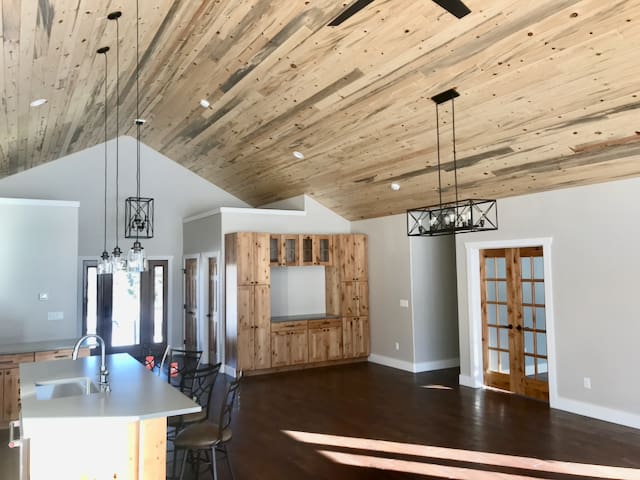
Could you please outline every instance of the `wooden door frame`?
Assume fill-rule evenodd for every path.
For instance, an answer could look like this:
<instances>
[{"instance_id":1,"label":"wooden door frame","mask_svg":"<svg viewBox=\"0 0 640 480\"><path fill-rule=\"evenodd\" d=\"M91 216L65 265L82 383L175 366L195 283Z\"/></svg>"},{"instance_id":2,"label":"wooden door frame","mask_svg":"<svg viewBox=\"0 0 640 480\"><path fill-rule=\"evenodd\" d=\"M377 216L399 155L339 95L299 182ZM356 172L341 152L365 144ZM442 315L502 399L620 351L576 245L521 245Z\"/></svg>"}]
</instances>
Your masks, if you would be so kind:
<instances>
[{"instance_id":1,"label":"wooden door frame","mask_svg":"<svg viewBox=\"0 0 640 480\"><path fill-rule=\"evenodd\" d=\"M504 240L463 243L466 250L468 323L470 363L471 371L471 387L480 388L484 386L483 373L482 320L481 299L480 262L480 250L491 249L533 247L543 247L543 252L545 283L545 312L547 332L548 373L549 377L549 404L552 408L558 405L558 395L556 369L556 354L552 278L552 238L548 237L541 238Z\"/></svg>"},{"instance_id":2,"label":"wooden door frame","mask_svg":"<svg viewBox=\"0 0 640 480\"><path fill-rule=\"evenodd\" d=\"M203 310L202 315L207 335L203 337L207 353L207 358L212 364L223 360L224 329L222 327L221 295L222 273L223 265L221 265L221 255L219 251L210 251L201 254L202 276L202 300ZM209 322L205 312L209 312L209 300L208 289L209 273L208 269L209 265L209 260L215 257L218 271L218 284L215 294L218 307L218 326L216 351L219 359L208 359L209 351Z\"/></svg>"}]
</instances>

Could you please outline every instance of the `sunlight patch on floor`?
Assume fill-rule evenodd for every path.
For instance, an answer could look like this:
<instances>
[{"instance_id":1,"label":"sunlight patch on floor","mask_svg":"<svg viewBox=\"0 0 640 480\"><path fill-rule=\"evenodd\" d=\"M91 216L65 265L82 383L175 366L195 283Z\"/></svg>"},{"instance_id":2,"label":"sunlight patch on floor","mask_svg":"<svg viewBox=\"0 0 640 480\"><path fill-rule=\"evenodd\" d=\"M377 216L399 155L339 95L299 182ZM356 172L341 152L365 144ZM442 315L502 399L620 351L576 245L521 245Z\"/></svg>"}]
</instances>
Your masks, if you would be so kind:
<instances>
[{"instance_id":1,"label":"sunlight patch on floor","mask_svg":"<svg viewBox=\"0 0 640 480\"><path fill-rule=\"evenodd\" d=\"M428 385L423 385L419 388L431 389L440 390L452 390L452 387L441 385L432 384Z\"/></svg>"},{"instance_id":2,"label":"sunlight patch on floor","mask_svg":"<svg viewBox=\"0 0 640 480\"><path fill-rule=\"evenodd\" d=\"M539 459L535 458L414 444L298 431L282 430L285 434L300 442L325 447L365 450L383 453L424 457L424 461L410 461L379 457L371 457L364 455L329 451L325 449L320 450L323 455L337 462L351 465L355 462L374 462L377 466L369 465L373 468L412 472L417 468L423 469L418 473L440 476L434 469L446 470L459 467L451 467L434 464L437 460L456 461L520 469L529 471L544 472L609 479L628 480L640 480L640 469ZM534 478L527 476L519 476L512 474L502 474L466 468L458 468L462 471L474 472L485 476L466 476L461 478L475 479L492 478ZM396 470L400 464L410 470ZM445 476L453 475L449 472ZM430 470L425 473L424 469Z\"/></svg>"}]
</instances>

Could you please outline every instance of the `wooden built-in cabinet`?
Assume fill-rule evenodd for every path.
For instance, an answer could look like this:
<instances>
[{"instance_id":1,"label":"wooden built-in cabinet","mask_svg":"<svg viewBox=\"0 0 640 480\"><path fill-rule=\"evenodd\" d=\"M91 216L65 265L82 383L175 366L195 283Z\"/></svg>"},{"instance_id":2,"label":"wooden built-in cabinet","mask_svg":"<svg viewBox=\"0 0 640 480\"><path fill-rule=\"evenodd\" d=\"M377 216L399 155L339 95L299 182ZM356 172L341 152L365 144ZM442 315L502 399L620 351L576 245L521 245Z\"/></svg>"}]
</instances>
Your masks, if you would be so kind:
<instances>
[{"instance_id":1,"label":"wooden built-in cabinet","mask_svg":"<svg viewBox=\"0 0 640 480\"><path fill-rule=\"evenodd\" d=\"M308 323L309 347L309 362L319 362L335 360L339 360L343 358L343 324L341 319L324 319L322 320L310 320Z\"/></svg>"},{"instance_id":2,"label":"wooden built-in cabinet","mask_svg":"<svg viewBox=\"0 0 640 480\"><path fill-rule=\"evenodd\" d=\"M227 314L227 347L231 364L239 370L253 370L269 368L271 363L270 312L270 258L269 251L270 237L269 233L241 232L225 235L226 302Z\"/></svg>"},{"instance_id":3,"label":"wooden built-in cabinet","mask_svg":"<svg viewBox=\"0 0 640 480\"><path fill-rule=\"evenodd\" d=\"M308 354L309 350L307 325L307 321L290 321L292 322L273 323L271 329L271 367L275 367L304 364L308 362Z\"/></svg>"},{"instance_id":4,"label":"wooden built-in cabinet","mask_svg":"<svg viewBox=\"0 0 640 480\"><path fill-rule=\"evenodd\" d=\"M71 359L72 349L66 349L64 350L20 353L18 354L6 354L0 355L0 426L5 427L9 421L18 419L20 411L19 388L19 367L20 363L25 363L46 361L67 358ZM82 348L79 352L80 357L88 356L90 351L89 348Z\"/></svg>"},{"instance_id":5,"label":"wooden built-in cabinet","mask_svg":"<svg viewBox=\"0 0 640 480\"><path fill-rule=\"evenodd\" d=\"M359 234L326 235L316 234L275 234L248 232L226 234L225 240L226 278L227 365L246 372L318 364L365 358L370 352L367 251L367 236ZM270 267L315 265L325 266L325 284L326 314L337 318L271 323L270 314Z\"/></svg>"}]
</instances>

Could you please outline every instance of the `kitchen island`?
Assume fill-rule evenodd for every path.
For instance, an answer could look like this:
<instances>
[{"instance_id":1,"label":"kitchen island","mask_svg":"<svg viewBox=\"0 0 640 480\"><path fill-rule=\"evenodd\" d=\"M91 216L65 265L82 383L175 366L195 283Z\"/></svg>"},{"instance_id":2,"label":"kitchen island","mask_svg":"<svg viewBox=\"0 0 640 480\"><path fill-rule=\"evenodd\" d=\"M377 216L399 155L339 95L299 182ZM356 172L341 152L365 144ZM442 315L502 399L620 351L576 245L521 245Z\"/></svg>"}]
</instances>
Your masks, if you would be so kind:
<instances>
[{"instance_id":1,"label":"kitchen island","mask_svg":"<svg viewBox=\"0 0 640 480\"><path fill-rule=\"evenodd\" d=\"M102 391L98 383L100 357L94 357L27 364L20 365L21 399L21 434L23 441L23 460L29 467L30 479L36 480L56 478L98 480L104 479L151 480L164 479L166 475L166 417L201 411L201 407L149 371L127 354L107 355L106 365L109 372L110 392Z\"/></svg>"}]
</instances>

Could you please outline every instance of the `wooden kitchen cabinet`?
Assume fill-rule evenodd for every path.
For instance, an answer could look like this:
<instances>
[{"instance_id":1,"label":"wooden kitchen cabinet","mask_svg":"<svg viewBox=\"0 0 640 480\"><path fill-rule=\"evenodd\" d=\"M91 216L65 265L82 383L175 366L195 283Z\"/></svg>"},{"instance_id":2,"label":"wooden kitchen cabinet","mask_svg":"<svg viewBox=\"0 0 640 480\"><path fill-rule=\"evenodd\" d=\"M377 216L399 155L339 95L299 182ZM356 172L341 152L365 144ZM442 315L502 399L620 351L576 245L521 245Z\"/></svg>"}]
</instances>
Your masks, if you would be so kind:
<instances>
[{"instance_id":1,"label":"wooden kitchen cabinet","mask_svg":"<svg viewBox=\"0 0 640 480\"><path fill-rule=\"evenodd\" d=\"M272 325L271 340L271 366L275 367L304 364L308 362L308 334L306 321L291 321L293 322L276 323Z\"/></svg>"},{"instance_id":2,"label":"wooden kitchen cabinet","mask_svg":"<svg viewBox=\"0 0 640 480\"><path fill-rule=\"evenodd\" d=\"M282 266L297 266L301 265L300 249L301 235L281 235L281 244Z\"/></svg>"},{"instance_id":3,"label":"wooden kitchen cabinet","mask_svg":"<svg viewBox=\"0 0 640 480\"><path fill-rule=\"evenodd\" d=\"M369 324L368 317L348 317L342 319L343 325L343 354L344 358L353 358L357 357L368 356L370 351L370 346Z\"/></svg>"},{"instance_id":4,"label":"wooden kitchen cabinet","mask_svg":"<svg viewBox=\"0 0 640 480\"><path fill-rule=\"evenodd\" d=\"M364 281L348 281L346 282L341 282L340 300L341 306L341 311L343 316L368 316L369 312L368 299L368 282Z\"/></svg>"},{"instance_id":5,"label":"wooden kitchen cabinet","mask_svg":"<svg viewBox=\"0 0 640 480\"><path fill-rule=\"evenodd\" d=\"M34 352L13 354L0 355L0 423L4 424L12 420L18 420L20 408L19 399L19 363L34 362Z\"/></svg>"},{"instance_id":6,"label":"wooden kitchen cabinet","mask_svg":"<svg viewBox=\"0 0 640 480\"><path fill-rule=\"evenodd\" d=\"M367 236L362 234L350 234L346 235L336 235L341 281L368 281Z\"/></svg>"},{"instance_id":7,"label":"wooden kitchen cabinet","mask_svg":"<svg viewBox=\"0 0 640 480\"><path fill-rule=\"evenodd\" d=\"M269 285L238 286L237 293L238 351L238 369L243 370L252 370L270 367L271 358L270 337L270 289Z\"/></svg>"},{"instance_id":8,"label":"wooden kitchen cabinet","mask_svg":"<svg viewBox=\"0 0 640 480\"><path fill-rule=\"evenodd\" d=\"M269 233L240 232L227 234L225 238L226 305L227 336L228 356L227 361L238 369L249 371L271 367L270 294L270 237Z\"/></svg>"},{"instance_id":9,"label":"wooden kitchen cabinet","mask_svg":"<svg viewBox=\"0 0 640 480\"><path fill-rule=\"evenodd\" d=\"M266 233L244 232L229 234L233 236L236 244L236 251L237 279L238 285L245 285L266 284L270 284L270 253L269 249L270 241L270 236Z\"/></svg>"},{"instance_id":10,"label":"wooden kitchen cabinet","mask_svg":"<svg viewBox=\"0 0 640 480\"><path fill-rule=\"evenodd\" d=\"M316 241L314 235L301 235L301 264L307 266L316 264L314 255L316 247Z\"/></svg>"},{"instance_id":11,"label":"wooden kitchen cabinet","mask_svg":"<svg viewBox=\"0 0 640 480\"><path fill-rule=\"evenodd\" d=\"M314 246L314 254L315 264L318 265L331 266L333 263L333 235L315 235L314 238L315 241Z\"/></svg>"},{"instance_id":12,"label":"wooden kitchen cabinet","mask_svg":"<svg viewBox=\"0 0 640 480\"><path fill-rule=\"evenodd\" d=\"M308 322L308 328L309 362L317 362L333 360L338 360L343 358L343 322L339 319L333 320L314 320Z\"/></svg>"}]
</instances>

